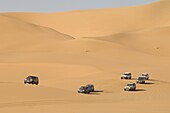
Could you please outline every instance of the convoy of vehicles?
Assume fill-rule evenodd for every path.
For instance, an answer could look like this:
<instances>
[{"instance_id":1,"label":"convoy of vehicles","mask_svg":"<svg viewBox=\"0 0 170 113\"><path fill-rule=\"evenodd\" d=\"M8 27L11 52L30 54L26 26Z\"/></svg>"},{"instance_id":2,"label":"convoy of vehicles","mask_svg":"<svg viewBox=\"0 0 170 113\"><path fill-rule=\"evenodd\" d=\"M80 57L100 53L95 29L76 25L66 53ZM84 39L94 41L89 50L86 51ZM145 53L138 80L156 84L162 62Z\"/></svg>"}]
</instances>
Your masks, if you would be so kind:
<instances>
[{"instance_id":1,"label":"convoy of vehicles","mask_svg":"<svg viewBox=\"0 0 170 113\"><path fill-rule=\"evenodd\" d=\"M90 94L90 93L95 91L94 86L93 84L88 84L84 86L82 86L78 89L78 93ZM27 76L24 80L24 84L34 84L38 85L39 83L39 78L37 76L31 75L29 76ZM137 84L141 83L139 84L144 84L145 82L145 80L149 80L149 74L147 73L142 73L141 76L139 76L136 82ZM124 87L124 91L135 91L136 89L136 84L132 82L130 82ZM121 79L131 79L132 77L131 72L125 72L125 73L121 75Z\"/></svg>"}]
</instances>

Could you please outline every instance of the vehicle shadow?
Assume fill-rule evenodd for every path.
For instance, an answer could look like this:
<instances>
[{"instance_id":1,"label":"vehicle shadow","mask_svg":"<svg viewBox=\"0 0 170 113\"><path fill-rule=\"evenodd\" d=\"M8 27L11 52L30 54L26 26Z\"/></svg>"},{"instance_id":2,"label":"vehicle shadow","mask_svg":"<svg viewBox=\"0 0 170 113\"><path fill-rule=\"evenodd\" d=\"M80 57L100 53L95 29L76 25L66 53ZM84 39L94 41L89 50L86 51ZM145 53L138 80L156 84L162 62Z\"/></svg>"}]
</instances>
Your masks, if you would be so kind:
<instances>
[{"instance_id":1,"label":"vehicle shadow","mask_svg":"<svg viewBox=\"0 0 170 113\"><path fill-rule=\"evenodd\" d=\"M137 80L137 78L132 78L130 79L123 79L126 80Z\"/></svg>"},{"instance_id":2,"label":"vehicle shadow","mask_svg":"<svg viewBox=\"0 0 170 113\"><path fill-rule=\"evenodd\" d=\"M105 92L102 90L96 90L92 92L89 94L94 95L100 95L101 93L99 92Z\"/></svg>"},{"instance_id":3,"label":"vehicle shadow","mask_svg":"<svg viewBox=\"0 0 170 113\"><path fill-rule=\"evenodd\" d=\"M170 82L168 81L158 80L154 79L150 79L147 81L153 81L162 83L169 84L170 84Z\"/></svg>"},{"instance_id":4,"label":"vehicle shadow","mask_svg":"<svg viewBox=\"0 0 170 113\"><path fill-rule=\"evenodd\" d=\"M160 80L152 79L147 80L150 81L158 81Z\"/></svg>"},{"instance_id":5,"label":"vehicle shadow","mask_svg":"<svg viewBox=\"0 0 170 113\"><path fill-rule=\"evenodd\" d=\"M102 90L94 90L96 91L92 91L95 92L105 92Z\"/></svg>"},{"instance_id":6,"label":"vehicle shadow","mask_svg":"<svg viewBox=\"0 0 170 113\"><path fill-rule=\"evenodd\" d=\"M90 95L101 95L101 94L97 92L98 93L94 92L91 92Z\"/></svg>"},{"instance_id":7,"label":"vehicle shadow","mask_svg":"<svg viewBox=\"0 0 170 113\"><path fill-rule=\"evenodd\" d=\"M156 84L152 82L146 82L144 83L149 85L152 84Z\"/></svg>"},{"instance_id":8,"label":"vehicle shadow","mask_svg":"<svg viewBox=\"0 0 170 113\"><path fill-rule=\"evenodd\" d=\"M143 91L147 91L144 89L136 89L135 92Z\"/></svg>"}]
</instances>

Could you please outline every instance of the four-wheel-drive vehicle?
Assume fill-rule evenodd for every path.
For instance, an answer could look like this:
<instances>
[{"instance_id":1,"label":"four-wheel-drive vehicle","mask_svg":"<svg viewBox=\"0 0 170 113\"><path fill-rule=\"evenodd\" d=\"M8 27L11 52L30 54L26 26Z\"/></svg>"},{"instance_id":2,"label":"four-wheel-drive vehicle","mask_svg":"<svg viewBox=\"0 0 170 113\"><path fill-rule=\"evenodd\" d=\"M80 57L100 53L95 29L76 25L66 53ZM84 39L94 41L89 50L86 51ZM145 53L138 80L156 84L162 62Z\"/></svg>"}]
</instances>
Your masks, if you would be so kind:
<instances>
[{"instance_id":1,"label":"four-wheel-drive vehicle","mask_svg":"<svg viewBox=\"0 0 170 113\"><path fill-rule=\"evenodd\" d=\"M86 86L82 86L78 89L78 93L81 93L90 94L90 92L94 92L94 85L92 84L87 84ZM32 76L27 76L24 80L24 84L28 83L29 84L34 84L38 85L39 84L39 80L37 76L34 76L30 75ZM137 83L144 83L146 82L144 81L149 79L149 74L147 73L141 73L143 74L139 77L138 78L136 82ZM135 91L136 89L136 84L132 82L129 82L124 88L125 91ZM130 72L125 72L125 73L121 75L121 79L131 79L132 77Z\"/></svg>"},{"instance_id":2,"label":"four-wheel-drive vehicle","mask_svg":"<svg viewBox=\"0 0 170 113\"><path fill-rule=\"evenodd\" d=\"M143 83L144 85L146 78L142 76L138 77L138 78L136 82L137 83Z\"/></svg>"},{"instance_id":3,"label":"four-wheel-drive vehicle","mask_svg":"<svg viewBox=\"0 0 170 113\"><path fill-rule=\"evenodd\" d=\"M90 94L90 88L85 86L81 86L78 90L78 93L81 93Z\"/></svg>"},{"instance_id":4,"label":"four-wheel-drive vehicle","mask_svg":"<svg viewBox=\"0 0 170 113\"><path fill-rule=\"evenodd\" d=\"M125 73L121 75L121 79L131 79L132 77L130 72L125 72Z\"/></svg>"},{"instance_id":5,"label":"four-wheel-drive vehicle","mask_svg":"<svg viewBox=\"0 0 170 113\"><path fill-rule=\"evenodd\" d=\"M145 77L146 80L149 80L149 74L147 73L142 73L141 76Z\"/></svg>"},{"instance_id":6,"label":"four-wheel-drive vehicle","mask_svg":"<svg viewBox=\"0 0 170 113\"><path fill-rule=\"evenodd\" d=\"M29 76L25 78L24 83L24 84L28 83L29 84L34 84L38 85L39 84L39 80L37 76Z\"/></svg>"},{"instance_id":7,"label":"four-wheel-drive vehicle","mask_svg":"<svg viewBox=\"0 0 170 113\"><path fill-rule=\"evenodd\" d=\"M90 91L90 92L94 92L94 85L92 84L87 84L86 87L88 87Z\"/></svg>"},{"instance_id":8,"label":"four-wheel-drive vehicle","mask_svg":"<svg viewBox=\"0 0 170 113\"><path fill-rule=\"evenodd\" d=\"M135 91L136 89L136 84L131 82L130 82L124 87L124 91Z\"/></svg>"}]
</instances>

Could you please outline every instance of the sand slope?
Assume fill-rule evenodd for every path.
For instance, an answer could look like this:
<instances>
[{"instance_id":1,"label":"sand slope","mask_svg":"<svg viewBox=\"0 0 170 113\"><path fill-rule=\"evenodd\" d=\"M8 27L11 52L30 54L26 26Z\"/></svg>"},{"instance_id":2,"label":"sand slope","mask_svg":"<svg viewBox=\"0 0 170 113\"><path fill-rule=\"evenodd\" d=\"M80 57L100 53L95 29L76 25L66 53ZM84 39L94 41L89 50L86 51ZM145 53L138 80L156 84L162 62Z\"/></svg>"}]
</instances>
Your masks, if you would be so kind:
<instances>
[{"instance_id":1,"label":"sand slope","mask_svg":"<svg viewBox=\"0 0 170 113\"><path fill-rule=\"evenodd\" d=\"M170 49L169 41L169 37L170 27L168 26L164 27L160 27L151 29L147 29L142 31L134 32L130 32L119 33L107 36L97 37L85 37L89 39L94 39L106 41L123 45L123 46L130 47L134 49L139 50L142 52L148 53L149 54L158 56L162 56L167 57L165 56L170 56L170 53L168 52Z\"/></svg>"},{"instance_id":2,"label":"sand slope","mask_svg":"<svg viewBox=\"0 0 170 113\"><path fill-rule=\"evenodd\" d=\"M29 49L30 49L33 45L35 50L36 49L35 46L40 46L42 43L43 45L48 42L50 43L53 43L66 40L74 39L74 38L64 34L58 32L50 28L39 26L34 24L19 20L15 18L11 18L7 16L0 15L0 41L1 46L0 49L5 50L22 49L24 50ZM3 52L2 50L1 52Z\"/></svg>"},{"instance_id":3,"label":"sand slope","mask_svg":"<svg viewBox=\"0 0 170 113\"><path fill-rule=\"evenodd\" d=\"M4 14L6 15L14 17L36 24L52 28L75 37L84 37L91 36L89 37L98 36L102 36L115 33L126 32L131 32L157 27L170 25L170 21L169 20L170 16L169 9L170 2L167 0L168 1L164 1L153 3L148 5L140 6L136 6L120 8L107 9L103 9L84 11L77 11L58 13L45 14L37 13L14 13Z\"/></svg>"},{"instance_id":4,"label":"sand slope","mask_svg":"<svg viewBox=\"0 0 170 113\"><path fill-rule=\"evenodd\" d=\"M75 11L59 13L0 13L0 78L0 112L5 113L28 113L32 112L39 113L88 113L110 113L114 112L119 113L169 113L170 95L169 89L170 85L169 67L170 61L170 49L169 42L170 22L169 9L170 2L166 0L142 6L128 7L109 9L103 9L84 11ZM148 72L151 79L144 84L138 84L135 92L124 92L123 87L129 82L135 82L137 78L143 72ZM81 85L85 85L90 83L94 84L96 91L89 95L78 94L77 90ZM34 74L40 77L40 83L38 86L32 85L23 85L23 79L30 74ZM120 75L126 71L132 72L133 80L121 80Z\"/></svg>"}]
</instances>

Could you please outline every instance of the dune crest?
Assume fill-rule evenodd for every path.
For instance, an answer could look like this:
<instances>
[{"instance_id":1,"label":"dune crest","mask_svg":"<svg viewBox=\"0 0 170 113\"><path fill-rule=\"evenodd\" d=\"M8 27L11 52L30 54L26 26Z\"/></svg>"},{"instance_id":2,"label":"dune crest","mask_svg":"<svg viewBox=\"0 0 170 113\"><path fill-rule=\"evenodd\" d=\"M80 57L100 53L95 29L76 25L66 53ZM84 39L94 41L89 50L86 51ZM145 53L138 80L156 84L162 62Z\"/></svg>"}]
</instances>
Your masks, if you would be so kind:
<instances>
[{"instance_id":1,"label":"dune crest","mask_svg":"<svg viewBox=\"0 0 170 113\"><path fill-rule=\"evenodd\" d=\"M166 27L160 27L152 29L145 29L144 31L132 32L128 33L128 32L123 33L119 33L107 36L99 37L85 37L83 38L94 39L101 40L110 42L120 44L126 47L131 47L133 49L140 50L142 52L146 52L146 53L158 56L170 56L170 53L168 51L170 50L169 41L169 37L170 27L168 26L164 26Z\"/></svg>"},{"instance_id":2,"label":"dune crest","mask_svg":"<svg viewBox=\"0 0 170 113\"><path fill-rule=\"evenodd\" d=\"M8 16L0 15L0 43L1 47L0 48L1 52L16 49L24 49L22 50L29 48L34 47L34 49L39 46L43 45L47 45L47 43L54 43L54 44L61 41L71 40L75 38L59 32L51 28L44 27L30 23L26 22L16 18L12 18Z\"/></svg>"},{"instance_id":3,"label":"dune crest","mask_svg":"<svg viewBox=\"0 0 170 113\"><path fill-rule=\"evenodd\" d=\"M61 32L65 33L74 37L92 37L110 35L114 33L125 32L135 32L140 30L153 28L155 27L159 27L167 25L170 25L169 17L170 13L170 7L169 9L170 2L168 1L162 1L142 6L122 7L124 8L103 9L92 10L82 11L74 11L59 13L53 13L47 14L49 13L8 13L2 14L9 16L17 18L22 20L25 21L39 25L49 27Z\"/></svg>"}]
</instances>

